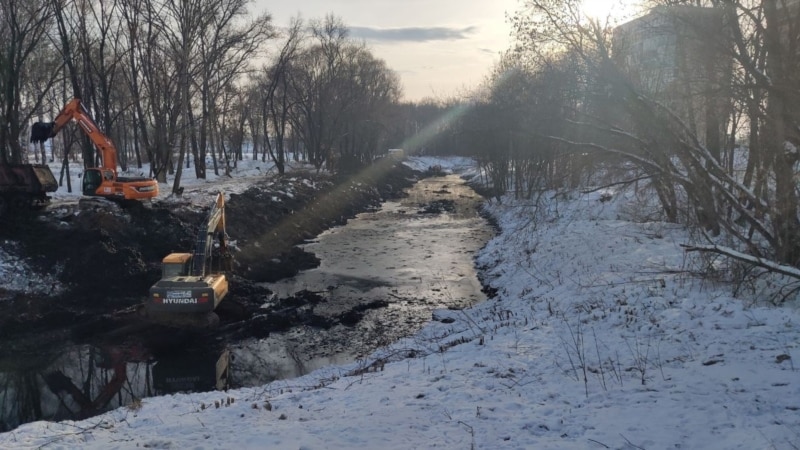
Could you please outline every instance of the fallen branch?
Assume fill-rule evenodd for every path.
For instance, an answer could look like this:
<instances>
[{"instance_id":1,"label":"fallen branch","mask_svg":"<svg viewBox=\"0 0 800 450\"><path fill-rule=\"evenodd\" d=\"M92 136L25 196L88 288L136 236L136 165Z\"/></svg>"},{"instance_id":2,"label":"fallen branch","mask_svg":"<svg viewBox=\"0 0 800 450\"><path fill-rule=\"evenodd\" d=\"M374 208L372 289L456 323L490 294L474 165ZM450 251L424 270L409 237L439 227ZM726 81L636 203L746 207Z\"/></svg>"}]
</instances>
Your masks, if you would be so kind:
<instances>
[{"instance_id":1,"label":"fallen branch","mask_svg":"<svg viewBox=\"0 0 800 450\"><path fill-rule=\"evenodd\" d=\"M708 252L720 254L755 266L763 268L769 271L791 277L800 280L800 269L792 266L785 265L768 260L743 253L727 247L716 245L694 245L680 244L688 252Z\"/></svg>"},{"instance_id":2,"label":"fallen branch","mask_svg":"<svg viewBox=\"0 0 800 450\"><path fill-rule=\"evenodd\" d=\"M608 449L612 447L610 447L607 445L603 443L593 439L588 439L590 443L591 442L592 442L602 446Z\"/></svg>"},{"instance_id":3,"label":"fallen branch","mask_svg":"<svg viewBox=\"0 0 800 450\"><path fill-rule=\"evenodd\" d=\"M634 179L621 181L612 183L594 188L581 191L581 193L586 194L591 193L608 188L619 185L626 185L634 183L643 180L651 178L651 176L647 175L646 176L642 176Z\"/></svg>"}]
</instances>

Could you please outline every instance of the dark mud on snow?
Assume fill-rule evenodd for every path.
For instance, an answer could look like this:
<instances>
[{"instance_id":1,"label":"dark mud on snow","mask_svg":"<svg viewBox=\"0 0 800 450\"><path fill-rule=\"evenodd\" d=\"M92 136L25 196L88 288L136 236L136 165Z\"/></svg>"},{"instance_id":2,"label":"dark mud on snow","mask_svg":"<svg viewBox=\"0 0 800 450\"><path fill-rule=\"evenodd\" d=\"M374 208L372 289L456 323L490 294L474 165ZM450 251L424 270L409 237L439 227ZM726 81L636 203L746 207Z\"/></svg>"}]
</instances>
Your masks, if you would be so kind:
<instances>
[{"instance_id":1,"label":"dark mud on snow","mask_svg":"<svg viewBox=\"0 0 800 450\"><path fill-rule=\"evenodd\" d=\"M19 242L18 250L38 271L56 274L68 291L52 297L19 294L0 303L0 356L36 351L48 342L59 342L67 338L81 340L116 334L125 329L136 330L142 327L133 310L144 301L148 288L160 277L160 260L169 252L191 250L198 228L206 218L206 208L176 201L121 206L107 201L95 200L76 205L54 206L36 215L6 217L0 225L0 239ZM284 299L275 299L272 292L256 283L277 281L319 264L315 256L296 247L327 229L344 223L358 213L375 208L383 201L403 195L403 189L413 184L421 174L388 160L361 172L355 177L332 177L310 173L296 173L261 181L239 194L229 194L226 204L226 229L236 246L230 293L218 310L223 325L213 333L233 338L256 337L302 324L323 327L359 320L360 310L343 313L341 317L316 317L307 306L320 301L315 293L301 292ZM267 299L271 299L268 311L261 308Z\"/></svg>"}]
</instances>

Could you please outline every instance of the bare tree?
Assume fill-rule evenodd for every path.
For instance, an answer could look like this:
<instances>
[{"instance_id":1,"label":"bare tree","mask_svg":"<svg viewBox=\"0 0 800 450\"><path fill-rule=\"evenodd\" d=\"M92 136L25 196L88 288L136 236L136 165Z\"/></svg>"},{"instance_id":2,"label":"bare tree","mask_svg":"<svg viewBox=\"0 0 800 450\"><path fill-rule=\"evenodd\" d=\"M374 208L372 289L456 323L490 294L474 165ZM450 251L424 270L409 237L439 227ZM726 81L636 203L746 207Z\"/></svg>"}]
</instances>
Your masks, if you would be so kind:
<instances>
[{"instance_id":1,"label":"bare tree","mask_svg":"<svg viewBox=\"0 0 800 450\"><path fill-rule=\"evenodd\" d=\"M56 11L57 21L62 34L61 45L65 60L69 61L68 68L76 80L73 84L71 93L65 92L63 96L66 100L72 96L81 98L84 105L91 106L98 126L116 143L122 134L116 122L128 105L123 102L127 100L126 89L120 89L119 76L121 66L124 62L123 40L124 34L118 13L119 3L115 1L95 3L85 0L72 0L57 4ZM88 167L97 167L100 156L92 145L84 141L84 164ZM128 156L123 146L118 146L119 153L117 159L123 171L127 169ZM59 109L63 106L63 100L55 107Z\"/></svg>"},{"instance_id":2,"label":"bare tree","mask_svg":"<svg viewBox=\"0 0 800 450\"><path fill-rule=\"evenodd\" d=\"M341 20L330 15L321 21L312 21L311 26L314 44L299 55L291 77L291 87L296 97L294 103L296 113L292 116L293 128L301 134L308 154L309 160L319 171L332 156L334 144L344 131L341 127L341 120L351 104L348 97L351 93L341 91L341 82L344 70L344 57L347 52L354 50L348 40L348 30Z\"/></svg>"},{"instance_id":3,"label":"bare tree","mask_svg":"<svg viewBox=\"0 0 800 450\"><path fill-rule=\"evenodd\" d=\"M171 47L167 45L162 19L164 6L151 0L120 0L121 13L127 34L127 50L128 62L125 68L125 77L133 102L135 113L136 132L135 139L144 147L150 163L153 176L160 182L165 182L168 170L174 170L172 158L172 150L178 134L178 119L180 115L180 95L178 79L178 61Z\"/></svg>"},{"instance_id":4,"label":"bare tree","mask_svg":"<svg viewBox=\"0 0 800 450\"><path fill-rule=\"evenodd\" d=\"M288 131L289 120L295 96L292 95L290 82L291 68L297 57L304 38L303 30L304 24L300 18L293 18L285 34L285 40L278 53L273 59L272 64L263 68L263 72L257 81L258 90L261 92L259 109L260 108L261 128L264 138L265 152L275 164L279 174L284 175L286 166L286 151L285 138Z\"/></svg>"},{"instance_id":5,"label":"bare tree","mask_svg":"<svg viewBox=\"0 0 800 450\"><path fill-rule=\"evenodd\" d=\"M205 178L205 161L208 127L216 121L220 113L213 100L224 93L237 79L250 69L250 61L257 53L266 40L274 36L270 15L264 15L246 23L238 23L237 19L243 18L247 14L246 6L247 2L243 0L226 0L218 2L207 30L200 34L199 63L198 71L199 75L198 89L200 94L200 106L201 114L199 128L199 141L193 149L195 164L195 171L198 178ZM218 174L218 161L215 153L211 152L215 173ZM229 169L226 163L226 174Z\"/></svg>"},{"instance_id":6,"label":"bare tree","mask_svg":"<svg viewBox=\"0 0 800 450\"><path fill-rule=\"evenodd\" d=\"M41 122L47 120L44 116L45 110L44 105L52 104L53 88L63 76L62 68L63 64L59 54L47 39L43 39L31 54L21 76L21 90L20 117L22 133L30 132L25 128L32 120ZM44 143L40 143L39 147L42 163L47 162ZM48 162L54 162L56 157L55 147L51 145L51 154Z\"/></svg>"},{"instance_id":7,"label":"bare tree","mask_svg":"<svg viewBox=\"0 0 800 450\"><path fill-rule=\"evenodd\" d=\"M353 105L348 111L344 125L346 131L337 145L339 152L339 169L354 170L372 161L378 152L384 154L388 147L386 137L393 106L399 101L400 93L399 80L396 74L388 69L384 61L376 58L367 49L361 49L352 55L352 60L348 61L349 74L344 81L350 85L344 89L353 94Z\"/></svg>"},{"instance_id":8,"label":"bare tree","mask_svg":"<svg viewBox=\"0 0 800 450\"><path fill-rule=\"evenodd\" d=\"M291 68L289 89L293 96L291 120L292 130L301 137L310 162L320 171L324 166L335 171L341 157L352 158L356 164L368 162L380 140L379 135L386 135L386 127L380 117L389 113L390 107L398 101L400 94L399 82L396 75L388 69L383 61L376 59L362 43L357 43L348 38L348 30L341 20L329 15L322 21L312 21L311 30L312 44L299 53Z\"/></svg>"},{"instance_id":9,"label":"bare tree","mask_svg":"<svg viewBox=\"0 0 800 450\"><path fill-rule=\"evenodd\" d=\"M22 85L26 66L40 42L44 41L51 16L51 0L1 0L0 5L0 36L4 42L0 53L0 106L3 110L0 114L0 162L9 162L18 163L23 161L25 152L19 140L19 136L23 128L23 124L30 116L22 117L20 112Z\"/></svg>"},{"instance_id":10,"label":"bare tree","mask_svg":"<svg viewBox=\"0 0 800 450\"><path fill-rule=\"evenodd\" d=\"M739 100L750 121L750 162L743 180L729 169L733 156L721 153L733 148L722 131L735 110L728 106L709 106L699 112L685 111L649 92L612 58L610 37L611 30L581 16L578 2L571 0L529 0L524 3L529 8L516 19L520 50L538 64L546 63L545 56L559 49L579 55L587 70L586 99L565 128L555 129L547 137L574 150L598 152L627 160L647 176L660 199L668 220L678 220L683 209L689 212L681 218L692 220L712 234L724 232L741 248L756 256L773 258L782 264L800 265L800 225L798 221L798 192L795 182L798 154L798 92L798 8L782 0L683 2L678 1L656 2L670 7L658 11L681 23L680 32L704 37L703 45L736 63L711 68L690 60L677 71L702 79L706 90L692 92L685 79L682 88L704 98L709 105L714 94L724 101L733 92L743 96ZM720 27L706 25L706 30L677 13L677 5L706 6L713 16L722 18ZM724 70L738 75L727 79L740 83L731 90L725 80ZM693 15L707 10L692 10Z\"/></svg>"}]
</instances>

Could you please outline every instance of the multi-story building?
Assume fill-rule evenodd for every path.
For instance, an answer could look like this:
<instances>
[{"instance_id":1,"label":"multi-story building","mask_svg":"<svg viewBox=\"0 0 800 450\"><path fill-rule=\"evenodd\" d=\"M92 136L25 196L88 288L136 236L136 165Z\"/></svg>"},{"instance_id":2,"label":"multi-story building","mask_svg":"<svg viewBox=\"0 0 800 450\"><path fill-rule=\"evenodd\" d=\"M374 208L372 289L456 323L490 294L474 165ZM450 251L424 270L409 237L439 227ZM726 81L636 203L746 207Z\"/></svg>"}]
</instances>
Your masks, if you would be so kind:
<instances>
[{"instance_id":1,"label":"multi-story building","mask_svg":"<svg viewBox=\"0 0 800 450\"><path fill-rule=\"evenodd\" d=\"M800 0L778 0L776 4L777 14L777 23L780 41L780 56L782 60L781 80L777 82L777 92L782 96L785 119L791 123L787 124L787 140L800 149Z\"/></svg>"},{"instance_id":2,"label":"multi-story building","mask_svg":"<svg viewBox=\"0 0 800 450\"><path fill-rule=\"evenodd\" d=\"M798 23L798 19L800 19L800 0L778 0L776 6L779 17L779 23L780 33L784 43L797 42L800 37L800 23Z\"/></svg>"},{"instance_id":3,"label":"multi-story building","mask_svg":"<svg viewBox=\"0 0 800 450\"><path fill-rule=\"evenodd\" d=\"M729 50L724 47L731 44L724 25L723 15L721 9L684 6L655 7L648 14L618 26L614 31L612 45L613 58L635 87L644 93L671 108L697 136L711 147L719 147L730 106L730 82L732 74L732 61Z\"/></svg>"}]
</instances>

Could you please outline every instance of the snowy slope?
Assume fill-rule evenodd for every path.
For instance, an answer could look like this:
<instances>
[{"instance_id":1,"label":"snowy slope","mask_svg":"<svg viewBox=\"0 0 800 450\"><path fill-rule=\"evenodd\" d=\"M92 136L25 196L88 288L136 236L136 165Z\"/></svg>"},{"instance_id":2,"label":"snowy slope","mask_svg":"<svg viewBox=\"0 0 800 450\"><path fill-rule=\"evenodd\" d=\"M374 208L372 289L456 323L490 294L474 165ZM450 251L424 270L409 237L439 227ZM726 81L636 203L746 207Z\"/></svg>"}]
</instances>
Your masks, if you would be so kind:
<instances>
[{"instance_id":1,"label":"snowy slope","mask_svg":"<svg viewBox=\"0 0 800 450\"><path fill-rule=\"evenodd\" d=\"M800 355L800 315L794 303L776 309L752 297L733 298L729 285L696 278L689 271L694 265L679 246L689 239L686 231L672 224L631 222L629 198L619 192L611 202L600 202L597 193L551 202L548 208L533 209L528 202L510 199L488 205L503 231L476 257L483 276L499 292L496 298L464 311L435 311L433 321L419 333L354 364L323 369L298 379L276 381L264 386L233 391L157 397L82 422L32 423L0 435L0 448L225 448L324 449L378 448L579 449L797 449L800 445L800 369L795 362Z\"/></svg>"}]
</instances>

